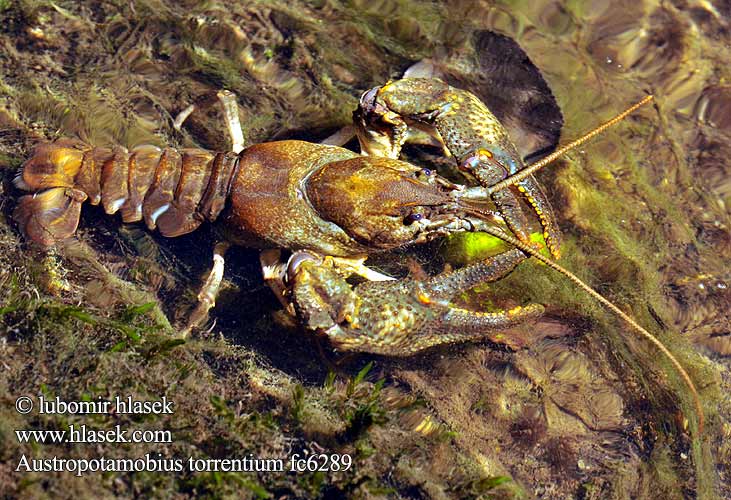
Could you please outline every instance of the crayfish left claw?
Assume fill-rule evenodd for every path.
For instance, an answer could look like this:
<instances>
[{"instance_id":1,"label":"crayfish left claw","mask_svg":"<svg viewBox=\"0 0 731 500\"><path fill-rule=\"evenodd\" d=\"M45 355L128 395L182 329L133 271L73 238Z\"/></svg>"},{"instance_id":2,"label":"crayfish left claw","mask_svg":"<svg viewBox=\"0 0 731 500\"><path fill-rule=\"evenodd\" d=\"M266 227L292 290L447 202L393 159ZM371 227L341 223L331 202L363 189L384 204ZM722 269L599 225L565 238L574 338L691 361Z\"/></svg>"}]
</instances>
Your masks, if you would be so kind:
<instances>
[{"instance_id":1,"label":"crayfish left claw","mask_svg":"<svg viewBox=\"0 0 731 500\"><path fill-rule=\"evenodd\" d=\"M363 152L397 158L403 144L408 141L407 129L431 129L456 161L459 168L477 179L482 187L488 188L525 167L507 131L486 105L470 92L454 88L441 80L426 78L406 78L368 91L361 98L359 107L355 114L357 133ZM531 175L513 186L493 192L491 197L511 230L521 241L530 244L529 225L520 203L522 197L540 220L548 249L555 257L559 257L560 237L549 202L537 181Z\"/></svg>"}]
</instances>

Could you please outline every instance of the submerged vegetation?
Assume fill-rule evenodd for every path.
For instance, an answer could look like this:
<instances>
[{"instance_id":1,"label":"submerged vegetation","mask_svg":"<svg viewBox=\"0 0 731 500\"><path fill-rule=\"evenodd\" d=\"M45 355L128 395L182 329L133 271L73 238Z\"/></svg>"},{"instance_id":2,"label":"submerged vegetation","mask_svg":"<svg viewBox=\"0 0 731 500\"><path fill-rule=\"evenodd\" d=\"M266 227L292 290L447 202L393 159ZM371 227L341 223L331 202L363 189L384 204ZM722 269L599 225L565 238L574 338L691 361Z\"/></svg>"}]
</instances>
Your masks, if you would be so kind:
<instances>
[{"instance_id":1,"label":"submerged vegetation","mask_svg":"<svg viewBox=\"0 0 731 500\"><path fill-rule=\"evenodd\" d=\"M695 4L682 11L677 2L515 2L323 1L225 2L0 0L0 399L0 490L19 497L223 497L570 498L706 498L731 495L731 403L729 382L731 274L729 141L731 89L727 53L730 11L720 0ZM657 103L540 173L565 236L562 262L659 337L682 362L700 390L708 420L705 435L693 434L692 404L683 384L661 356L559 275L533 260L520 265L509 278L461 297L467 305L484 310L536 301L548 306L541 321L499 334L508 347L485 343L441 349L408 360L338 355L281 319L278 304L261 282L256 252L238 248L229 254L226 280L209 329L184 340L175 332L194 304L196 287L210 260L212 231L206 228L183 238L165 240L86 207L78 238L49 257L22 242L10 218L17 193L10 181L36 141L74 135L98 145L165 144L227 149L227 133L214 94L223 88L236 92L248 142L291 137L319 140L348 123L360 91L399 76L411 64L429 57L470 79L474 31L492 29L516 39L544 74L564 112L564 139L573 139L649 92ZM353 467L339 472L241 472L31 473L15 471L20 457L106 458L173 457L282 459L304 453L350 454ZM127 397L175 402L174 414L18 414L13 402L24 395L79 401ZM171 430L173 442L149 444L22 444L16 429L62 429L81 424L100 429ZM486 246L473 240L415 250L417 261L438 268L435 248L455 265ZM173 126L174 116L193 102L198 106L179 132Z\"/></svg>"}]
</instances>

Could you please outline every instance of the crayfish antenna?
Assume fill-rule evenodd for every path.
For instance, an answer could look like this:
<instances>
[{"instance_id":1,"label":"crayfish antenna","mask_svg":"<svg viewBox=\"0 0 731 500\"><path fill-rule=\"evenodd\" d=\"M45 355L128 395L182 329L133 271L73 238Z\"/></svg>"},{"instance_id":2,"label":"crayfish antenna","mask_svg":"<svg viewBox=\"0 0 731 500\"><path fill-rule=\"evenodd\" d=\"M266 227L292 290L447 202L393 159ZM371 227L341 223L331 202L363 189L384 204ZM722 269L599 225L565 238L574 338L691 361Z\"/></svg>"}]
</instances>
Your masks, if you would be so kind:
<instances>
[{"instance_id":1,"label":"crayfish antenna","mask_svg":"<svg viewBox=\"0 0 731 500\"><path fill-rule=\"evenodd\" d=\"M497 228L491 227L485 227L480 229L518 248L524 252L536 258L551 268L564 275L583 290L621 318L643 337L656 346L670 361L692 393L696 412L698 417L698 434L703 433L705 419L699 395L695 386L689 375L674 355L668 350L666 346L622 310L581 280L580 278L551 259L540 254L537 250Z\"/></svg>"},{"instance_id":2,"label":"crayfish antenna","mask_svg":"<svg viewBox=\"0 0 731 500\"><path fill-rule=\"evenodd\" d=\"M576 148L607 129L623 120L629 115L639 108L653 100L652 94L647 96L618 115L579 138L562 147L540 160L526 167L515 174L494 185L487 188L489 194L502 190L521 181L532 174L565 154L571 150Z\"/></svg>"}]
</instances>

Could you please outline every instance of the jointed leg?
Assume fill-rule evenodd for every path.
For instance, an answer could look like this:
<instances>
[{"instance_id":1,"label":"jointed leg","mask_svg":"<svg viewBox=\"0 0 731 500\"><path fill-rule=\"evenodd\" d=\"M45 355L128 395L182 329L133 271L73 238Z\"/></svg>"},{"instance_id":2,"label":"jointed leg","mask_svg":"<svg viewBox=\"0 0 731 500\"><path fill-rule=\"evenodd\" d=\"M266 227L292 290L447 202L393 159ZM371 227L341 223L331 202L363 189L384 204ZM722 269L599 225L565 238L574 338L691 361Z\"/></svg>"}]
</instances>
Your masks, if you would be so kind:
<instances>
[{"instance_id":1,"label":"jointed leg","mask_svg":"<svg viewBox=\"0 0 731 500\"><path fill-rule=\"evenodd\" d=\"M191 315L187 325L183 332L187 336L192 329L201 326L208 316L209 310L215 306L215 301L223 278L224 266L224 255L230 246L229 242L220 242L214 246L212 269L206 281L203 285L198 295L198 303ZM244 149L244 138L238 114L238 107L234 93L225 90L217 93L217 97L221 102L232 142L232 151L237 154ZM192 104L177 115L174 122L174 129L180 130L184 121L195 111L196 106Z\"/></svg>"},{"instance_id":2,"label":"jointed leg","mask_svg":"<svg viewBox=\"0 0 731 500\"><path fill-rule=\"evenodd\" d=\"M244 149L245 141L238 113L238 106L235 94L226 90L222 90L217 93L217 97L221 103L225 118L226 123L232 143L232 151L237 154ZM185 120L196 110L196 104L191 104L178 114L174 121L173 126L176 130L180 131Z\"/></svg>"},{"instance_id":3,"label":"jointed leg","mask_svg":"<svg viewBox=\"0 0 731 500\"><path fill-rule=\"evenodd\" d=\"M270 288L284 308L289 314L294 315L294 311L286 296L287 288L285 282L285 278L287 271L288 263L281 260L281 250L277 249L268 249L260 251L260 262L264 281Z\"/></svg>"},{"instance_id":4,"label":"jointed leg","mask_svg":"<svg viewBox=\"0 0 731 500\"><path fill-rule=\"evenodd\" d=\"M245 142L238 113L238 105L235 94L226 90L222 90L216 94L222 105L226 120L226 124L232 141L232 151L237 154L243 150Z\"/></svg>"},{"instance_id":5,"label":"jointed leg","mask_svg":"<svg viewBox=\"0 0 731 500\"><path fill-rule=\"evenodd\" d=\"M220 242L214 247L213 260L213 266L209 275L206 281L203 285L198 295L198 303L191 315L184 333L186 335L194 328L201 326L208 316L208 311L215 306L215 300L217 296L223 276L224 268L224 255L230 246L229 242Z\"/></svg>"}]
</instances>

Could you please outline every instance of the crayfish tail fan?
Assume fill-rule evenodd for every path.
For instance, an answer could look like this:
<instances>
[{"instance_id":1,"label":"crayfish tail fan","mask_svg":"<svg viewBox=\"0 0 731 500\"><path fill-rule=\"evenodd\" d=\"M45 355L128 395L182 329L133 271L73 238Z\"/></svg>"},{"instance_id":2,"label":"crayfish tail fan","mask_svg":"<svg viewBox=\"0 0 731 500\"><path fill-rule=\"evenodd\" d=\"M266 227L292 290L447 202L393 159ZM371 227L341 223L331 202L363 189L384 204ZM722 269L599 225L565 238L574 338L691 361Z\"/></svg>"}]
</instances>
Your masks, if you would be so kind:
<instances>
[{"instance_id":1,"label":"crayfish tail fan","mask_svg":"<svg viewBox=\"0 0 731 500\"><path fill-rule=\"evenodd\" d=\"M81 206L87 198L86 194L73 188L57 187L30 195L26 195L20 198L13 215L24 235L29 239L43 246L51 246L57 242L73 235L79 223Z\"/></svg>"}]
</instances>

